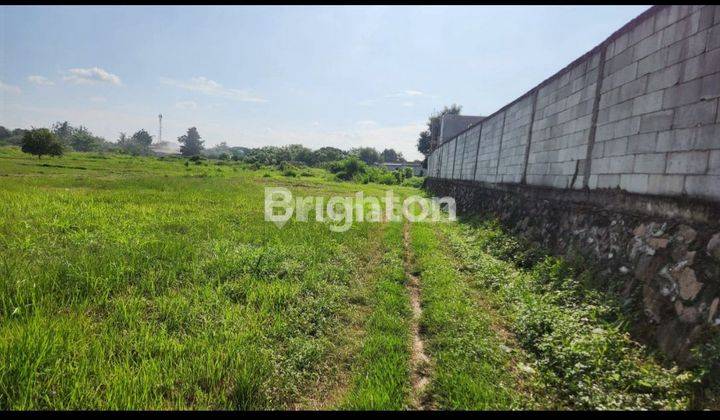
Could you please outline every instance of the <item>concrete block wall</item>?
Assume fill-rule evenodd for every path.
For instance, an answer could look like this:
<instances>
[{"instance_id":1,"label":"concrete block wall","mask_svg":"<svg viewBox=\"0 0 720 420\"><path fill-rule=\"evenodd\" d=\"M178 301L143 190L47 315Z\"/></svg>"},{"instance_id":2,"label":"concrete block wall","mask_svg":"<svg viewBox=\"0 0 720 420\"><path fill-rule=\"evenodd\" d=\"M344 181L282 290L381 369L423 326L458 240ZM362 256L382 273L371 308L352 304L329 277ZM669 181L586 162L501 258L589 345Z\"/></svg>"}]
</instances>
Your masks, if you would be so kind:
<instances>
[{"instance_id":1,"label":"concrete block wall","mask_svg":"<svg viewBox=\"0 0 720 420\"><path fill-rule=\"evenodd\" d=\"M494 115L486 119L482 123L482 130L480 138L480 144L477 159L477 167L475 180L486 182L496 182L498 170L498 161L505 115L505 111Z\"/></svg>"},{"instance_id":2,"label":"concrete block wall","mask_svg":"<svg viewBox=\"0 0 720 420\"><path fill-rule=\"evenodd\" d=\"M521 100L510 106L506 111L499 160L497 181L505 183L521 183L524 174L525 158L530 132L530 125L532 116L534 95L527 95Z\"/></svg>"},{"instance_id":3,"label":"concrete block wall","mask_svg":"<svg viewBox=\"0 0 720 420\"><path fill-rule=\"evenodd\" d=\"M441 177L442 161L444 157L444 146L440 146L437 151L437 153L433 153L430 155L435 157L434 162L434 169L432 173L437 177L439 178Z\"/></svg>"},{"instance_id":4,"label":"concrete block wall","mask_svg":"<svg viewBox=\"0 0 720 420\"><path fill-rule=\"evenodd\" d=\"M452 179L460 179L460 175L462 170L463 162L463 157L465 146L465 140L467 134L463 133L456 138L456 144L454 154L454 162L452 170Z\"/></svg>"},{"instance_id":5,"label":"concrete block wall","mask_svg":"<svg viewBox=\"0 0 720 420\"><path fill-rule=\"evenodd\" d=\"M446 157L446 145L441 145L438 150L438 157L437 168L436 173L438 173L438 177L441 178L445 178L444 167L445 167L445 163L444 161Z\"/></svg>"},{"instance_id":6,"label":"concrete block wall","mask_svg":"<svg viewBox=\"0 0 720 420\"><path fill-rule=\"evenodd\" d=\"M476 160L477 156L477 150L480 132L480 127L478 126L466 132L464 153L463 156L463 164L460 179L467 180L473 180Z\"/></svg>"},{"instance_id":7,"label":"concrete block wall","mask_svg":"<svg viewBox=\"0 0 720 420\"><path fill-rule=\"evenodd\" d=\"M720 168L711 166L711 159L720 149L720 133L718 115L718 98L720 94L720 24L717 6L694 6L684 5L665 8L607 45L605 70L602 85L597 124L597 135L593 150L589 188L620 188L631 192L666 195L685 194L708 198L720 198Z\"/></svg>"},{"instance_id":8,"label":"concrete block wall","mask_svg":"<svg viewBox=\"0 0 720 420\"><path fill-rule=\"evenodd\" d=\"M634 193L676 196L684 194L720 202L720 6L655 6L623 27L598 46L518 99L435 149L428 160L435 169L429 173L442 178L474 180L491 183L513 183L579 189L619 188Z\"/></svg>"},{"instance_id":9,"label":"concrete block wall","mask_svg":"<svg viewBox=\"0 0 720 420\"><path fill-rule=\"evenodd\" d=\"M438 163L439 155L434 153L429 156L428 157L428 176L433 177L438 177L439 173L438 172L438 167L439 169Z\"/></svg>"},{"instance_id":10,"label":"concrete block wall","mask_svg":"<svg viewBox=\"0 0 720 420\"><path fill-rule=\"evenodd\" d=\"M443 178L452 178L452 164L454 157L454 138L444 145L443 157L443 161L442 165L441 172Z\"/></svg>"},{"instance_id":11,"label":"concrete block wall","mask_svg":"<svg viewBox=\"0 0 720 420\"><path fill-rule=\"evenodd\" d=\"M580 164L587 156L593 108L597 83L600 54L596 53L565 70L563 74L538 89L527 173L527 182L531 184L562 188L583 188L583 168Z\"/></svg>"}]
</instances>

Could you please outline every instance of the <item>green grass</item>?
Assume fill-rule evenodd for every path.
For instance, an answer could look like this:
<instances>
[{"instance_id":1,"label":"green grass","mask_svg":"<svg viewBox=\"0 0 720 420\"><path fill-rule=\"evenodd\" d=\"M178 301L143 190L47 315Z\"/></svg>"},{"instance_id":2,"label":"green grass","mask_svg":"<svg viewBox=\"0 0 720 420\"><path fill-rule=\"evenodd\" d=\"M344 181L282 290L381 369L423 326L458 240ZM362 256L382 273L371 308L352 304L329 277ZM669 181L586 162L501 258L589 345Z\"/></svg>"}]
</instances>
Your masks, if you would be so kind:
<instances>
[{"instance_id":1,"label":"green grass","mask_svg":"<svg viewBox=\"0 0 720 420\"><path fill-rule=\"evenodd\" d=\"M422 283L423 316L421 326L427 337L429 355L433 362L433 371L430 392L434 405L441 409L485 410L519 408L523 402L523 394L518 389L517 379L510 372L510 357L503 349L503 342L492 327L492 320L489 314L480 308L469 286L463 280L463 276L455 267L451 254L438 236L437 225L414 224L411 231L412 245Z\"/></svg>"},{"instance_id":2,"label":"green grass","mask_svg":"<svg viewBox=\"0 0 720 420\"><path fill-rule=\"evenodd\" d=\"M373 282L370 294L371 305L374 309L366 321L367 336L364 340L360 359L357 363L352 390L345 405L348 409L395 410L407 408L410 389L409 372L410 349L409 322L410 315L409 298L405 287L406 279L403 266L401 223L387 223L384 235L387 246L382 251L382 260L372 274Z\"/></svg>"},{"instance_id":3,"label":"green grass","mask_svg":"<svg viewBox=\"0 0 720 420\"><path fill-rule=\"evenodd\" d=\"M533 366L540 374L545 389L557 396L559 406L575 409L681 409L690 407L693 383L697 380L691 371L680 372L676 367L665 367L643 346L632 340L627 331L627 321L611 296L588 287L593 271L579 272L563 258L544 256L539 250L528 247L506 233L493 221L472 220L468 222L444 226L444 230L456 257L472 275L470 284L493 302L509 323L521 347L534 358Z\"/></svg>"},{"instance_id":4,"label":"green grass","mask_svg":"<svg viewBox=\"0 0 720 420\"><path fill-rule=\"evenodd\" d=\"M688 408L688 384L696 379L692 375L659 365L643 347L631 341L612 301L585 286L590 283L560 259L551 259L511 238L495 225L474 223L410 224L411 244L404 244L401 223L354 223L348 232L333 232L323 223L290 221L281 229L264 220L264 187L282 185L298 195L382 196L390 188L400 196L420 193L416 188L335 182L333 175L321 169L279 170L226 162L74 153L58 158L37 159L8 146L0 151L0 409L279 409L288 408L407 409L411 403L411 314L405 269L417 271L421 284L421 331L431 363L427 407L454 409L578 408ZM408 245L411 267L404 265Z\"/></svg>"},{"instance_id":5,"label":"green grass","mask_svg":"<svg viewBox=\"0 0 720 420\"><path fill-rule=\"evenodd\" d=\"M351 352L355 345L346 332L356 306L350 300L357 293L369 244L383 240L378 224L357 223L346 233L332 233L324 224L289 222L282 230L263 220L263 187L282 184L297 194L353 194L358 185L329 182L318 175L290 178L276 171L248 171L240 165L184 164L184 160L74 154L59 158L37 160L10 148L0 148L0 320L0 409L59 408L191 408L250 409L294 407L321 398L314 394L319 383L331 388L342 374L342 361L357 357ZM366 195L384 193L382 186L362 186Z\"/></svg>"}]
</instances>

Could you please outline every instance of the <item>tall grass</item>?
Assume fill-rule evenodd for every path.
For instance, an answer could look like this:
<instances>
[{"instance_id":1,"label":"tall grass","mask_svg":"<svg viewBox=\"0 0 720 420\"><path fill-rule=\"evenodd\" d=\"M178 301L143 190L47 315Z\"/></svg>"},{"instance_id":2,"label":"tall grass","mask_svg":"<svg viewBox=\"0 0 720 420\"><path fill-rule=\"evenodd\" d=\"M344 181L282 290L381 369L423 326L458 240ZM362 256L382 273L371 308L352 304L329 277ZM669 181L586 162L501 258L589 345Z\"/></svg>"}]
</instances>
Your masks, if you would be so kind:
<instances>
[{"instance_id":1,"label":"tall grass","mask_svg":"<svg viewBox=\"0 0 720 420\"><path fill-rule=\"evenodd\" d=\"M581 274L562 258L546 256L539 250L530 248L504 232L496 221L474 221L447 226L444 230L457 258L461 260L473 277L473 285L494 301L501 312L507 318L521 346L534 357L534 367L542 375L542 382L558 396L560 405L576 409L671 409L688 408L691 402L692 384L696 379L692 371L681 372L675 367L666 367L656 360L645 347L632 340L627 331L627 322L615 301L609 296L588 287L593 281L587 277L594 274L590 269Z\"/></svg>"},{"instance_id":2,"label":"tall grass","mask_svg":"<svg viewBox=\"0 0 720 420\"><path fill-rule=\"evenodd\" d=\"M263 186L282 185L304 194L352 193L359 186L328 182L318 176L290 179L274 172L268 179L239 165L216 165L210 162L185 166L183 160L73 154L60 158L36 160L9 148L0 148L0 409L77 408L141 409L178 408L254 409L296 407L299 402L315 398L317 384L332 384L338 372L339 354L353 348L346 333L353 306L349 300L357 293L369 242L382 241L377 224L357 223L347 233L333 233L323 224L289 222L282 230L263 220ZM383 193L380 186L363 186L366 195Z\"/></svg>"}]
</instances>

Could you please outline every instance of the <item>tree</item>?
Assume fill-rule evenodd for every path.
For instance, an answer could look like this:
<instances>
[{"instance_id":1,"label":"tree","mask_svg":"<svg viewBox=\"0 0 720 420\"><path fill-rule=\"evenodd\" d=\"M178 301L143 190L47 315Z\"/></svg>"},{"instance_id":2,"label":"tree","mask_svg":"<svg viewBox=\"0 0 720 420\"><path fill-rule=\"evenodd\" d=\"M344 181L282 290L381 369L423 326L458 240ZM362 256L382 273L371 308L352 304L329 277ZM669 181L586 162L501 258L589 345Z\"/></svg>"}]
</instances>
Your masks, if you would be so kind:
<instances>
[{"instance_id":1,"label":"tree","mask_svg":"<svg viewBox=\"0 0 720 420\"><path fill-rule=\"evenodd\" d=\"M78 130L70 136L69 141L70 146L76 151L85 152L94 151L100 149L105 141L104 139L93 135L87 130Z\"/></svg>"},{"instance_id":2,"label":"tree","mask_svg":"<svg viewBox=\"0 0 720 420\"><path fill-rule=\"evenodd\" d=\"M25 132L23 137L21 149L23 152L35 155L40 159L42 155L60 156L63 152L63 147L56 135L47 129L43 128L44 129L35 129Z\"/></svg>"},{"instance_id":3,"label":"tree","mask_svg":"<svg viewBox=\"0 0 720 420\"><path fill-rule=\"evenodd\" d=\"M340 161L334 162L328 167L328 170L336 175L339 179L346 180L351 180L357 176L364 173L368 170L367 164L355 156L351 156Z\"/></svg>"},{"instance_id":4,"label":"tree","mask_svg":"<svg viewBox=\"0 0 720 420\"><path fill-rule=\"evenodd\" d=\"M131 142L137 146L143 149L149 149L152 142L152 136L148 132L142 129L135 132L131 138Z\"/></svg>"},{"instance_id":5,"label":"tree","mask_svg":"<svg viewBox=\"0 0 720 420\"><path fill-rule=\"evenodd\" d=\"M417 141L417 148L419 152L426 156L430 153L431 139L431 134L429 130L424 130L426 131L421 132Z\"/></svg>"},{"instance_id":6,"label":"tree","mask_svg":"<svg viewBox=\"0 0 720 420\"><path fill-rule=\"evenodd\" d=\"M121 152L133 155L149 155L151 152L150 146L152 143L152 137L148 132L142 129L134 133L130 138L126 134L121 132L118 141L117 139L117 144Z\"/></svg>"},{"instance_id":7,"label":"tree","mask_svg":"<svg viewBox=\"0 0 720 420\"><path fill-rule=\"evenodd\" d=\"M380 154L380 158L382 162L398 162L398 153L393 149L384 149Z\"/></svg>"},{"instance_id":8,"label":"tree","mask_svg":"<svg viewBox=\"0 0 720 420\"><path fill-rule=\"evenodd\" d=\"M182 156L197 156L201 153L204 148L204 141L202 141L200 136L195 126L188 129L186 134L178 138L178 142L182 144L180 149Z\"/></svg>"},{"instance_id":9,"label":"tree","mask_svg":"<svg viewBox=\"0 0 720 420\"><path fill-rule=\"evenodd\" d=\"M418 151L427 157L430 152L432 127L438 125L441 118L445 115L460 115L462 109L461 105L453 104L449 106L444 106L442 111L431 114L427 122L427 130L420 133L416 144Z\"/></svg>"},{"instance_id":10,"label":"tree","mask_svg":"<svg viewBox=\"0 0 720 420\"><path fill-rule=\"evenodd\" d=\"M124 149L128 147L130 143L130 140L124 132L120 132L119 137L117 141L117 145L122 149Z\"/></svg>"},{"instance_id":11,"label":"tree","mask_svg":"<svg viewBox=\"0 0 720 420\"><path fill-rule=\"evenodd\" d=\"M307 165L312 165L314 162L314 157L313 153L311 149L307 148L300 144L292 144L284 147L288 154L289 161L303 163Z\"/></svg>"},{"instance_id":12,"label":"tree","mask_svg":"<svg viewBox=\"0 0 720 420\"><path fill-rule=\"evenodd\" d=\"M2 140L11 136L11 132L3 126L0 126L0 140Z\"/></svg>"},{"instance_id":13,"label":"tree","mask_svg":"<svg viewBox=\"0 0 720 420\"><path fill-rule=\"evenodd\" d=\"M66 121L62 122L58 121L59 122L54 123L52 127L52 131L59 140L65 144L67 144L70 137L74 131L73 127Z\"/></svg>"},{"instance_id":14,"label":"tree","mask_svg":"<svg viewBox=\"0 0 720 420\"><path fill-rule=\"evenodd\" d=\"M332 147L323 147L313 152L314 156L314 160L316 164L318 164L336 161L343 159L347 156L347 153L339 149Z\"/></svg>"},{"instance_id":15,"label":"tree","mask_svg":"<svg viewBox=\"0 0 720 420\"><path fill-rule=\"evenodd\" d=\"M372 164L376 163L380 161L380 156L376 149L369 147L362 147L360 148L352 149L351 153L367 164Z\"/></svg>"},{"instance_id":16,"label":"tree","mask_svg":"<svg viewBox=\"0 0 720 420\"><path fill-rule=\"evenodd\" d=\"M14 129L11 131L7 129L8 133L7 137L0 139L0 145L10 145L21 146L23 138L25 134L28 130L21 129L17 128L19 129Z\"/></svg>"}]
</instances>

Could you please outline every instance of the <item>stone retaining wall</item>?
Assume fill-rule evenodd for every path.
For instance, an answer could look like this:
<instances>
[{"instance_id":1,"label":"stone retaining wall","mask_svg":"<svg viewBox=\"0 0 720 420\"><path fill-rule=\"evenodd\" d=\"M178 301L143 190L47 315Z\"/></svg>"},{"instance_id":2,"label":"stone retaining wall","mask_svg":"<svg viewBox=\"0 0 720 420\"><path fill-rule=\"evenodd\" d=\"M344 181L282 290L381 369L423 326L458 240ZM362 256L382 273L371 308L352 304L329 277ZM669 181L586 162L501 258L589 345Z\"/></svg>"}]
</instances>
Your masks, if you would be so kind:
<instances>
[{"instance_id":1,"label":"stone retaining wall","mask_svg":"<svg viewBox=\"0 0 720 420\"><path fill-rule=\"evenodd\" d=\"M667 356L682 363L691 363L690 348L709 334L719 332L720 320L720 206L710 202L644 196L620 192L580 191L429 178L425 186L433 195L455 197L459 213L490 213L498 217L509 230L560 255L579 253L592 260L602 269L600 281L607 283L629 308L638 309L641 317L634 325L635 337L652 342Z\"/></svg>"}]
</instances>

